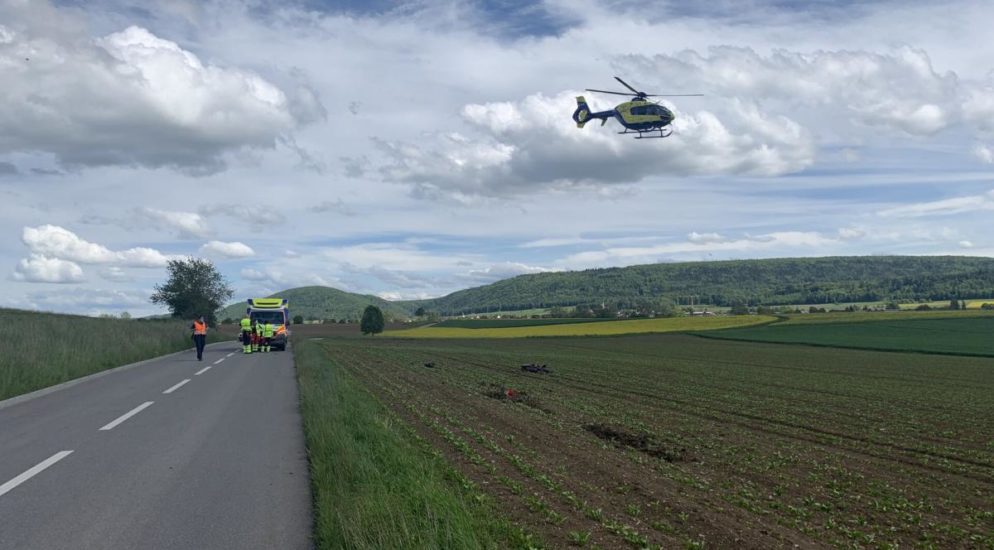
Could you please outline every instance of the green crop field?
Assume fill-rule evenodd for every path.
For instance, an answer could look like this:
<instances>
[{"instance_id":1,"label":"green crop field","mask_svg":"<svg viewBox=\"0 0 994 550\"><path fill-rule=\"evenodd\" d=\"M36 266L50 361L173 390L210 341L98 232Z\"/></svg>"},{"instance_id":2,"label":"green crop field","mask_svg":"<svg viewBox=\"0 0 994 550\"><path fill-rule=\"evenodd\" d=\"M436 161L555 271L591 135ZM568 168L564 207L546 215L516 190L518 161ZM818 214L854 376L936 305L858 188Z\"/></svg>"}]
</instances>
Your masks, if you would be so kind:
<instances>
[{"instance_id":1,"label":"green crop field","mask_svg":"<svg viewBox=\"0 0 994 550\"><path fill-rule=\"evenodd\" d=\"M811 314L793 314L786 316L786 319L775 323L779 325L846 323L876 321L896 321L930 319L994 318L994 311L978 310L938 310L916 311L899 310L893 311L847 312L843 311Z\"/></svg>"},{"instance_id":2,"label":"green crop field","mask_svg":"<svg viewBox=\"0 0 994 550\"><path fill-rule=\"evenodd\" d=\"M739 328L706 334L711 337L757 341L899 351L907 351L965 355L994 356L994 316L989 315L972 317L960 315L943 318L908 318L900 314L901 318L885 321L806 323L777 323L760 327Z\"/></svg>"},{"instance_id":3,"label":"green crop field","mask_svg":"<svg viewBox=\"0 0 994 550\"><path fill-rule=\"evenodd\" d=\"M407 428L428 447L407 446L414 464L436 455L461 474L431 491L454 492L486 505L520 531L514 540L498 541L501 547L536 548L994 548L994 359L823 348L818 349L670 334L649 334L608 338L569 338L445 340L378 337L328 337L318 342L325 363L301 374L305 417L334 417L336 399L372 399L390 413L371 411L368 431L347 415L340 421L357 435L342 438L350 446L379 446L385 428L402 434ZM336 495L324 504L360 525L349 492L388 491L390 486L349 467L356 456L348 451L341 474L355 483L314 488ZM417 516L417 506L405 505L395 515L381 514L355 536L374 536L384 531L423 528L429 533L407 539L436 541L440 523ZM333 395L320 402L307 386L319 383ZM533 362L548 365L548 373L524 372L519 366ZM394 487L397 493L424 492L422 483ZM459 528L471 524L475 505L459 516ZM919 338L943 338L949 333L931 328Z\"/></svg>"},{"instance_id":4,"label":"green crop field","mask_svg":"<svg viewBox=\"0 0 994 550\"><path fill-rule=\"evenodd\" d=\"M447 328L465 328L469 329L502 328L552 325L598 322L607 322L609 319L595 318L540 318L538 319L449 319L433 325L434 327Z\"/></svg>"},{"instance_id":5,"label":"green crop field","mask_svg":"<svg viewBox=\"0 0 994 550\"><path fill-rule=\"evenodd\" d=\"M0 356L0 400L15 396L111 368L192 347L188 322L167 320L135 320L105 319L14 310L0 309L0 340L4 348ZM208 332L210 341L215 341L220 335L214 330Z\"/></svg>"},{"instance_id":6,"label":"green crop field","mask_svg":"<svg viewBox=\"0 0 994 550\"><path fill-rule=\"evenodd\" d=\"M774 316L715 316L713 317L681 317L629 320L615 320L595 322L522 326L513 326L501 328L470 328L431 326L401 331L387 331L387 335L415 338L512 338L535 337L576 336L607 336L642 333L677 332L714 330L753 325L776 321Z\"/></svg>"}]
</instances>

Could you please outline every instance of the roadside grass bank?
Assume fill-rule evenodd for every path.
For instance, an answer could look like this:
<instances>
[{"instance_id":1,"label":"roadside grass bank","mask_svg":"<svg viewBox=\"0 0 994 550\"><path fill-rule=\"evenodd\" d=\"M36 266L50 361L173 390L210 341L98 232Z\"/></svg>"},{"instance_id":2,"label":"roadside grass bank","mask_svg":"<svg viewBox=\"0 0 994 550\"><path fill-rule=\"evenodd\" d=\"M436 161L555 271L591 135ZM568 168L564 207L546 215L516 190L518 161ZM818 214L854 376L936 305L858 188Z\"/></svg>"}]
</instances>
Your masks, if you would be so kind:
<instances>
[{"instance_id":1,"label":"roadside grass bank","mask_svg":"<svg viewBox=\"0 0 994 550\"><path fill-rule=\"evenodd\" d=\"M308 452L314 507L314 542L318 549L438 548L495 548L520 547L528 535L495 515L488 499L474 484L451 467L401 420L390 412L351 375L330 356L325 346L335 344L296 336L292 347L297 371L303 420Z\"/></svg>"},{"instance_id":2,"label":"roadside grass bank","mask_svg":"<svg viewBox=\"0 0 994 550\"><path fill-rule=\"evenodd\" d=\"M3 344L3 351L0 355L0 400L20 395L101 371L193 347L188 322L172 320L133 320L98 318L6 309L0 309L0 340ZM228 339L216 331L208 331L209 342Z\"/></svg>"},{"instance_id":3,"label":"roadside grass bank","mask_svg":"<svg viewBox=\"0 0 994 550\"><path fill-rule=\"evenodd\" d=\"M628 334L703 331L724 329L764 324L776 321L778 317L763 315L742 315L744 316L680 317L631 320L615 320L595 322L508 327L502 328L470 328L431 326L402 331L386 331L388 336L418 338L508 338L574 336L612 336Z\"/></svg>"},{"instance_id":4,"label":"roadside grass bank","mask_svg":"<svg viewBox=\"0 0 994 550\"><path fill-rule=\"evenodd\" d=\"M994 315L964 316L959 317L929 318L897 318L887 321L863 321L812 323L790 323L790 321L762 326L696 333L695 335L708 338L787 344L799 344L826 347L971 356L994 356L994 341L990 338L994 330Z\"/></svg>"}]
</instances>

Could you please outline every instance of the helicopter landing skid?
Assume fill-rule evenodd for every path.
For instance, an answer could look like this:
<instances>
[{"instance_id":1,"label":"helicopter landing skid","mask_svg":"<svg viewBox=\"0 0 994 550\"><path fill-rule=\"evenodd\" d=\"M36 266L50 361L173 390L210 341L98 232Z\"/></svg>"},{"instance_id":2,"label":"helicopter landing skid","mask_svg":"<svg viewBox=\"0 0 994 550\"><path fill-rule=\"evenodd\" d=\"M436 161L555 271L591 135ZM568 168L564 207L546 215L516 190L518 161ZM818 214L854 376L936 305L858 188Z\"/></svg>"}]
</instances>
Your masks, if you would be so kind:
<instances>
[{"instance_id":1,"label":"helicopter landing skid","mask_svg":"<svg viewBox=\"0 0 994 550\"><path fill-rule=\"evenodd\" d=\"M637 134L636 139L657 139L669 137L673 133L672 129L659 128L650 130L638 131L627 130L617 133L620 134Z\"/></svg>"}]
</instances>

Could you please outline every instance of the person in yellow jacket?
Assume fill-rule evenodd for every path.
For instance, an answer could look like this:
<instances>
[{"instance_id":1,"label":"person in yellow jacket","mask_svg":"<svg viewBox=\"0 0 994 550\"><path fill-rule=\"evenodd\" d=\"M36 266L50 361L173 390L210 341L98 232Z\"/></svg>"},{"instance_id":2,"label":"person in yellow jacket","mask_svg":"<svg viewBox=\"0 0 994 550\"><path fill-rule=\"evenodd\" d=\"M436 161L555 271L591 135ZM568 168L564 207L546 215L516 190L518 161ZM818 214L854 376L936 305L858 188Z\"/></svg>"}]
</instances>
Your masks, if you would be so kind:
<instances>
[{"instance_id":1,"label":"person in yellow jacket","mask_svg":"<svg viewBox=\"0 0 994 550\"><path fill-rule=\"evenodd\" d=\"M263 352L270 352L271 341L274 335L275 327L270 321L266 321L263 327Z\"/></svg>"},{"instance_id":2,"label":"person in yellow jacket","mask_svg":"<svg viewBox=\"0 0 994 550\"><path fill-rule=\"evenodd\" d=\"M251 320L247 315L240 320L241 336L241 341L243 345L243 353L247 354L252 352L252 341L253 329Z\"/></svg>"}]
</instances>

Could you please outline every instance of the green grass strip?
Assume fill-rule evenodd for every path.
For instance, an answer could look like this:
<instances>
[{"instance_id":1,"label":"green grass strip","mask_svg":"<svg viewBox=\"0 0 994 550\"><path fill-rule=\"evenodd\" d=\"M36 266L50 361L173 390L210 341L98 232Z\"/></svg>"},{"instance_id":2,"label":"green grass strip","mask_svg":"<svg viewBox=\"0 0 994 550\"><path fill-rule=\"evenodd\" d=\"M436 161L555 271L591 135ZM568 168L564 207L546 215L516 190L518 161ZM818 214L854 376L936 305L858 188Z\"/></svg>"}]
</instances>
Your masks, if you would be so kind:
<instances>
[{"instance_id":1,"label":"green grass strip","mask_svg":"<svg viewBox=\"0 0 994 550\"><path fill-rule=\"evenodd\" d=\"M330 359L322 346L330 343L298 339L293 347L301 394L301 407L309 456L315 515L314 536L317 549L376 549L393 548L446 549L503 548L513 545L515 531L495 516L485 498L475 487L418 440L402 421L388 411L348 372Z\"/></svg>"},{"instance_id":2,"label":"green grass strip","mask_svg":"<svg viewBox=\"0 0 994 550\"><path fill-rule=\"evenodd\" d=\"M108 369L194 347L189 326L191 321L171 320L130 320L97 318L6 309L0 309L0 338L3 348L0 358L0 400L37 390ZM213 329L208 332L208 342L228 339Z\"/></svg>"}]
</instances>

